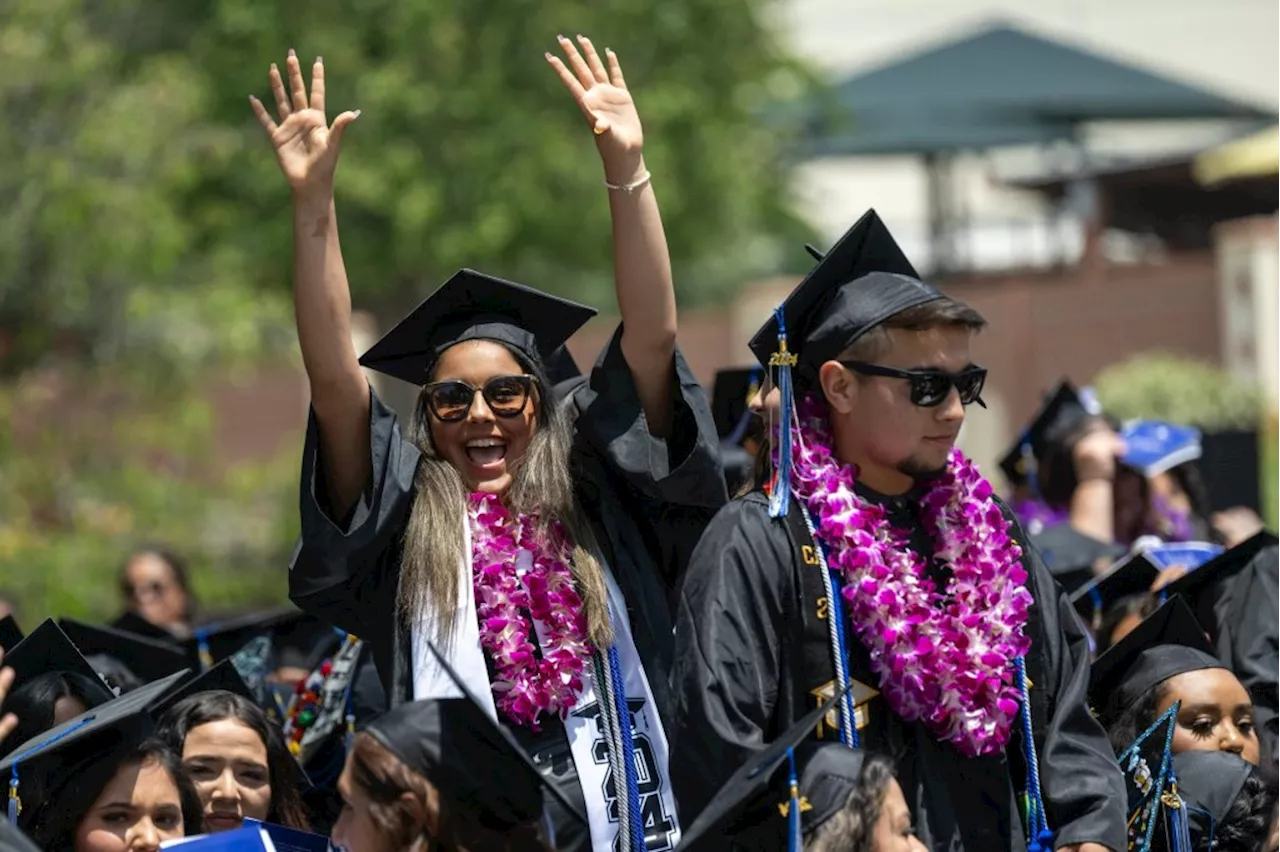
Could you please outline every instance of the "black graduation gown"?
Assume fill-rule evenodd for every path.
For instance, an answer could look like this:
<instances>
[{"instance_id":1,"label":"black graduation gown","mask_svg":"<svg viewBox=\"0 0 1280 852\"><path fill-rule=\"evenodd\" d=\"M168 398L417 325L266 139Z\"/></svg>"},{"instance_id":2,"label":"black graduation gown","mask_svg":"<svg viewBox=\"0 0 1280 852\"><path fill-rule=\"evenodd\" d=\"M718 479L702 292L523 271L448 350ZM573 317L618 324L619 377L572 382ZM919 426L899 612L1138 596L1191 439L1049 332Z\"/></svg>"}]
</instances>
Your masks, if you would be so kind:
<instances>
[{"instance_id":1,"label":"black graduation gown","mask_svg":"<svg viewBox=\"0 0 1280 852\"><path fill-rule=\"evenodd\" d=\"M627 605L632 634L662 718L669 719L668 681L673 655L671 601L701 531L727 499L718 451L718 439L705 394L679 351L674 358L671 437L665 441L649 433L617 331L587 380L573 383L564 402L576 418L572 462L580 499ZM356 635L372 645L374 660L392 706L412 699L411 641L408 628L395 615L402 535L415 494L414 479L421 453L403 437L396 415L373 393L371 404L371 478L345 524L335 524L326 508L316 420L310 416L304 452L301 491L301 538L290 570L290 598L302 609ZM561 725L553 721L537 736L516 725L514 732L549 777L579 806L584 801ZM588 833L548 796L561 849L589 849Z\"/></svg>"},{"instance_id":2,"label":"black graduation gown","mask_svg":"<svg viewBox=\"0 0 1280 852\"><path fill-rule=\"evenodd\" d=\"M677 703L671 736L673 782L682 816L689 823L751 752L774 739L821 702L808 659L830 660L823 620L796 615L816 606L802 600L800 574L802 566L783 522L769 519L767 497L757 492L729 504L714 519L695 552L678 603L676 642L680 651L672 681ZM1033 674L1032 705L1044 800L1059 845L1096 840L1118 851L1125 846L1125 788L1105 734L1086 706L1089 652L1085 632L1068 601L1039 558L1024 543L1033 596L1033 641L1039 643L1041 682ZM931 850L985 852L1027 849L1017 799L1023 788L1020 736L1001 754L969 759L935 738L920 724L906 722L889 712L882 696L864 705L870 720L859 732L862 747L896 756L897 776L915 816L918 835ZM895 525L910 530L917 552L930 552L930 540L913 516L910 501L863 495L885 502ZM849 676L876 689L879 685L863 645L851 633Z\"/></svg>"}]
</instances>

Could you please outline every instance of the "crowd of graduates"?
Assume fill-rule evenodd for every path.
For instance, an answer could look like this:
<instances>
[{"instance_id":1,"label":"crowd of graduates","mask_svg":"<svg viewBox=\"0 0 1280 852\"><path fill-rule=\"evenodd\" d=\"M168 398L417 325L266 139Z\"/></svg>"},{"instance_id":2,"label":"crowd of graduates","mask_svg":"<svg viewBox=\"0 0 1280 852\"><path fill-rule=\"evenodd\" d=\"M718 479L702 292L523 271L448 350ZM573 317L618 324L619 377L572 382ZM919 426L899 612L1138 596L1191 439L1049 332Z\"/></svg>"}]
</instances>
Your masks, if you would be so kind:
<instances>
[{"instance_id":1,"label":"crowd of graduates","mask_svg":"<svg viewBox=\"0 0 1280 852\"><path fill-rule=\"evenodd\" d=\"M295 53L269 71L273 108L250 99L293 194L295 315L312 397L300 482L301 538L288 567L291 606L210 624L200 618L181 556L156 545L128 554L120 573L125 612L108 626L48 619L25 635L11 617L0 623L0 768L10 780L0 848L114 852L163 848L655 852L672 850L1276 852L1277 848L1277 543L1254 516L1208 513L1197 484L1198 433L1177 423L1117 423L1068 383L1055 390L1004 461L1007 501L955 446L967 405L980 404L987 371L969 357L985 318L922 280L873 211L861 218L814 266L750 341L758 367L726 373L708 396L678 351L675 288L638 115L617 56L579 35L545 58L581 111L599 154L613 225L618 329L585 375L563 347L595 309L469 269L460 270L362 356L351 345L351 294L338 237L335 175L342 142L359 113L325 117L323 60L305 70ZM405 422L370 388L365 368L417 386L417 404Z\"/></svg>"}]
</instances>

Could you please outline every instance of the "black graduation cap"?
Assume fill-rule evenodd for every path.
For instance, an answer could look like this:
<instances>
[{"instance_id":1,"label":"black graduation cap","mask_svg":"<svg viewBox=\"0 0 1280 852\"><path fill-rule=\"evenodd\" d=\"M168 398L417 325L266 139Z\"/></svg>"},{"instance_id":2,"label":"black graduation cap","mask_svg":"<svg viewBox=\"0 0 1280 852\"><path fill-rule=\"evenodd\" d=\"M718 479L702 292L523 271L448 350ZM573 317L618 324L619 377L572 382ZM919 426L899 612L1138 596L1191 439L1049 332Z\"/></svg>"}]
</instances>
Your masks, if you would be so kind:
<instances>
[{"instance_id":1,"label":"black graduation cap","mask_svg":"<svg viewBox=\"0 0 1280 852\"><path fill-rule=\"evenodd\" d=\"M86 657L99 654L113 658L121 663L133 674L145 682L157 680L189 667L187 656L175 645L105 626L90 625L71 619L60 619L60 625L67 635Z\"/></svg>"},{"instance_id":2,"label":"black graduation cap","mask_svg":"<svg viewBox=\"0 0 1280 852\"><path fill-rule=\"evenodd\" d=\"M1016 486L1028 483L1050 447L1064 438L1083 422L1097 413L1090 411L1081 395L1065 377L1044 400L1036 414L1014 444L998 462L1002 471L1010 483Z\"/></svg>"},{"instance_id":3,"label":"black graduation cap","mask_svg":"<svg viewBox=\"0 0 1280 852\"><path fill-rule=\"evenodd\" d=\"M1160 574L1160 568L1142 552L1135 552L1127 555L1101 576L1087 583L1070 594L1070 600L1086 620L1126 597L1147 593Z\"/></svg>"},{"instance_id":4,"label":"black graduation cap","mask_svg":"<svg viewBox=\"0 0 1280 852\"><path fill-rule=\"evenodd\" d=\"M429 779L435 786L449 791L463 807L483 809L486 825L509 826L541 820L544 814L543 788L550 792L566 810L587 826L586 816L540 773L534 762L505 727L493 719L462 682L432 641L426 644L462 695L458 698L427 699L400 705L367 725L364 730L412 770Z\"/></svg>"},{"instance_id":5,"label":"black graduation cap","mask_svg":"<svg viewBox=\"0 0 1280 852\"><path fill-rule=\"evenodd\" d=\"M7 615L0 619L0 648L7 650L11 649L23 640L24 634L13 615Z\"/></svg>"},{"instance_id":6,"label":"black graduation cap","mask_svg":"<svg viewBox=\"0 0 1280 852\"><path fill-rule=\"evenodd\" d=\"M683 834L680 850L723 849L726 835L750 834L753 848L768 849L786 848L787 820L780 805L789 806L790 797L783 768L794 750L801 798L802 834L811 832L841 809L859 778L865 754L837 742L814 743L801 747L845 693L841 692L799 720L778 739L759 750L737 770Z\"/></svg>"},{"instance_id":7,"label":"black graduation cap","mask_svg":"<svg viewBox=\"0 0 1280 852\"><path fill-rule=\"evenodd\" d=\"M796 366L801 382L810 384L815 380L818 367L841 353L866 332L897 312L944 297L938 290L922 281L874 210L869 210L818 262L790 294L780 308L785 323L789 351L799 357ZM757 332L748 344L760 363L767 366L778 348L779 324L773 316Z\"/></svg>"},{"instance_id":8,"label":"black graduation cap","mask_svg":"<svg viewBox=\"0 0 1280 852\"><path fill-rule=\"evenodd\" d=\"M1089 695L1095 706L1110 702L1126 707L1130 706L1158 684L1185 672L1226 667L1215 655L1201 627L1190 610L1180 598L1172 598L1094 661L1090 674Z\"/></svg>"},{"instance_id":9,"label":"black graduation cap","mask_svg":"<svg viewBox=\"0 0 1280 852\"><path fill-rule=\"evenodd\" d=\"M360 359L360 365L417 385L424 384L435 359L448 347L464 341L477 339L492 340L510 345L528 357L545 364L557 349L597 312L592 308L521 285L467 269L458 272L368 350Z\"/></svg>"},{"instance_id":10,"label":"black graduation cap","mask_svg":"<svg viewBox=\"0 0 1280 852\"><path fill-rule=\"evenodd\" d=\"M1172 738L1181 702L1175 703L1118 755L1117 760L1123 774L1127 795L1127 849L1133 852L1172 852L1167 814L1172 797L1165 797L1174 790Z\"/></svg>"},{"instance_id":11,"label":"black graduation cap","mask_svg":"<svg viewBox=\"0 0 1280 852\"><path fill-rule=\"evenodd\" d=\"M1189 751L1174 755L1173 762L1179 793L1188 807L1188 819L1194 848L1212 848L1211 844L1213 828L1221 823L1240 794L1246 781L1254 770L1254 766L1233 752L1216 751Z\"/></svg>"},{"instance_id":12,"label":"black graduation cap","mask_svg":"<svg viewBox=\"0 0 1280 852\"><path fill-rule=\"evenodd\" d=\"M10 796L22 797L21 778L35 776L38 781L37 787L43 792L44 804L56 807L56 791L91 764L136 747L152 733L153 721L148 711L151 703L186 674L178 672L113 699L34 737L16 748L0 761L0 776L8 775L19 783L16 791L11 780Z\"/></svg>"},{"instance_id":13,"label":"black graduation cap","mask_svg":"<svg viewBox=\"0 0 1280 852\"><path fill-rule=\"evenodd\" d=\"M1221 626L1214 605L1227 584L1257 560L1268 558L1264 552L1270 550L1271 572L1276 571L1277 536L1272 533L1262 530L1254 536L1181 577L1166 587L1165 592L1171 596L1177 595L1185 599L1197 618L1215 640L1221 635Z\"/></svg>"},{"instance_id":14,"label":"black graduation cap","mask_svg":"<svg viewBox=\"0 0 1280 852\"><path fill-rule=\"evenodd\" d=\"M582 373L567 346L561 345L554 350L547 358L544 365L548 378L553 385L558 385L582 377Z\"/></svg>"},{"instance_id":15,"label":"black graduation cap","mask_svg":"<svg viewBox=\"0 0 1280 852\"><path fill-rule=\"evenodd\" d=\"M712 389L711 402L713 416L720 439L732 443L738 443L746 429L751 415L748 404L761 385L764 373L759 366L721 370L716 373Z\"/></svg>"},{"instance_id":16,"label":"black graduation cap","mask_svg":"<svg viewBox=\"0 0 1280 852\"><path fill-rule=\"evenodd\" d=\"M1044 528L1040 533L1030 535L1030 542L1040 554L1046 566L1066 592L1071 593L1090 582L1094 575L1094 565L1101 559L1113 560L1125 552L1122 546L1103 542L1080 532L1067 522Z\"/></svg>"},{"instance_id":17,"label":"black graduation cap","mask_svg":"<svg viewBox=\"0 0 1280 852\"><path fill-rule=\"evenodd\" d=\"M274 642L278 637L288 640L301 631L305 642L316 642L322 636L327 638L333 630L294 606L289 606L239 616L194 628L190 638L183 640L181 644L192 662L201 669L208 669L220 661L229 658L258 636L269 636Z\"/></svg>"},{"instance_id":18,"label":"black graduation cap","mask_svg":"<svg viewBox=\"0 0 1280 852\"><path fill-rule=\"evenodd\" d=\"M230 660L224 660L205 672L186 679L176 684L172 690L159 697L150 709L156 717L161 716L180 701L203 692L214 691L227 691L240 696L256 704L258 701Z\"/></svg>"},{"instance_id":19,"label":"black graduation cap","mask_svg":"<svg viewBox=\"0 0 1280 852\"><path fill-rule=\"evenodd\" d=\"M164 628L150 622L138 614L127 610L108 625L115 629L133 633L148 638L169 642L173 642L175 638L174 634Z\"/></svg>"},{"instance_id":20,"label":"black graduation cap","mask_svg":"<svg viewBox=\"0 0 1280 852\"><path fill-rule=\"evenodd\" d=\"M64 631L51 619L47 619L5 654L4 665L13 669L15 673L14 688L39 675L51 672L62 672L80 675L109 691L103 680Z\"/></svg>"}]
</instances>

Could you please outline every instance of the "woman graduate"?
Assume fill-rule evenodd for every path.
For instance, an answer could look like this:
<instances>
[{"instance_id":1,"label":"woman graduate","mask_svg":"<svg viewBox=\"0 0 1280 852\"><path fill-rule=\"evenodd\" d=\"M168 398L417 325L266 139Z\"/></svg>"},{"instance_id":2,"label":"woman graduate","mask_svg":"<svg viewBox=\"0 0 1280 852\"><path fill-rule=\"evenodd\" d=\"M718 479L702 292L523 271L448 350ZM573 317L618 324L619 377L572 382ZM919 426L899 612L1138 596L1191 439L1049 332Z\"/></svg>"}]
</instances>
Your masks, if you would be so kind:
<instances>
[{"instance_id":1,"label":"woman graduate","mask_svg":"<svg viewBox=\"0 0 1280 852\"><path fill-rule=\"evenodd\" d=\"M1088 643L1067 601L975 467L953 447L968 403L979 402L986 371L970 361L970 337L985 324L979 315L920 280L877 216L870 211L819 262L750 344L760 363L776 366L782 414L773 488L733 501L713 520L693 556L678 607L673 776L686 822L694 819L746 754L777 738L824 697L851 690L814 733L829 741L892 754L923 843L934 850L997 852L1034 848L1095 852L1123 849L1122 780L1104 732L1085 706Z\"/></svg>"},{"instance_id":2,"label":"woman graduate","mask_svg":"<svg viewBox=\"0 0 1280 852\"><path fill-rule=\"evenodd\" d=\"M559 405L545 372L546 360L593 312L581 306L467 270L458 273L358 361L350 343L350 294L340 251L333 202L333 178L341 138L357 113L345 113L326 124L322 64L316 60L309 100L296 56L288 57L288 87L273 66L270 76L280 123L252 101L295 196L295 307L313 401L302 474L302 540L290 573L291 597L300 607L370 642L391 704L456 695L423 644L437 639L473 693L485 697L557 786L589 816L587 828L553 805L559 849L670 850L680 836L669 782L662 720L672 649L669 598L703 523L725 499L711 415L703 392L675 348L676 316L669 260L655 196L643 161L641 124L615 55L606 51L608 70L588 40L580 37L581 54L567 38L560 41L568 63L546 56L587 117L602 160L613 220L616 289L623 323L587 380ZM360 364L421 386L414 426L406 439L394 414L370 391Z\"/></svg>"}]
</instances>

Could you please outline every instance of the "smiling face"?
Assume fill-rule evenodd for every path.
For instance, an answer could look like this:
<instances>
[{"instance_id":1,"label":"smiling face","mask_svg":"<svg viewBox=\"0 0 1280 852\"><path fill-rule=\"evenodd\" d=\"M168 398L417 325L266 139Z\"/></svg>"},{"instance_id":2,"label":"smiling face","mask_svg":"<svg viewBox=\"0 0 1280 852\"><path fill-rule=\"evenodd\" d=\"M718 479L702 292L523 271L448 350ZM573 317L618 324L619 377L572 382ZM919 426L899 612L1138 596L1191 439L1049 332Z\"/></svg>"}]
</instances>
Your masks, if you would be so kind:
<instances>
[{"instance_id":1,"label":"smiling face","mask_svg":"<svg viewBox=\"0 0 1280 852\"><path fill-rule=\"evenodd\" d=\"M102 791L75 830L75 852L150 852L158 849L161 842L184 837L184 826L179 791L175 780L157 759L124 764Z\"/></svg>"},{"instance_id":2,"label":"smiling face","mask_svg":"<svg viewBox=\"0 0 1280 852\"><path fill-rule=\"evenodd\" d=\"M183 765L194 784L203 806L207 831L213 833L240 828L245 817L266 821L270 810L272 794L266 744L252 728L232 717L192 727L183 744Z\"/></svg>"},{"instance_id":3,"label":"smiling face","mask_svg":"<svg viewBox=\"0 0 1280 852\"><path fill-rule=\"evenodd\" d=\"M874 489L886 493L904 493L918 479L934 475L944 468L964 420L965 410L953 386L941 404L927 408L912 403L910 382L902 378L856 374L835 360L821 366L820 381L831 410L831 420L839 459L859 465L861 480ZM896 328L884 329L889 344L874 361L876 365L904 370L933 369L955 374L972 365L970 354L971 329L958 325L944 325L917 331Z\"/></svg>"},{"instance_id":4,"label":"smiling face","mask_svg":"<svg viewBox=\"0 0 1280 852\"><path fill-rule=\"evenodd\" d=\"M1182 702L1177 719L1172 745L1173 752L1221 750L1231 752L1256 765L1260 759L1259 743L1253 717L1253 706L1248 693L1235 675L1227 669L1212 668L1186 672L1164 681L1163 695L1157 706L1157 714L1162 714L1178 700Z\"/></svg>"},{"instance_id":5,"label":"smiling face","mask_svg":"<svg viewBox=\"0 0 1280 852\"><path fill-rule=\"evenodd\" d=\"M433 443L438 453L458 471L470 491L501 494L510 489L516 465L526 452L537 426L538 389L533 386L524 404L511 416L498 416L484 392L474 391L465 416L455 421L442 420L429 406L425 406ZM502 406L516 391L516 383L500 381L492 385L493 380L523 376L528 372L504 346L487 340L470 340L451 346L438 359L427 393L444 382L462 382L477 389L491 385L495 406Z\"/></svg>"}]
</instances>

